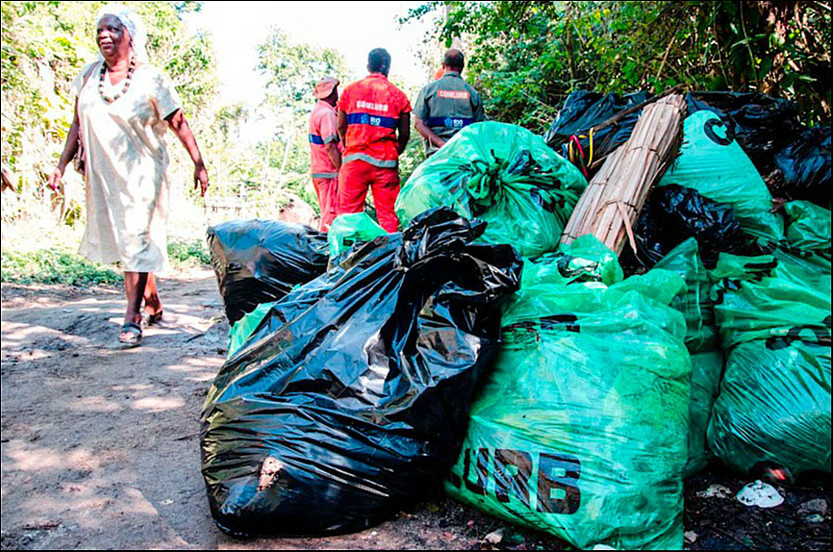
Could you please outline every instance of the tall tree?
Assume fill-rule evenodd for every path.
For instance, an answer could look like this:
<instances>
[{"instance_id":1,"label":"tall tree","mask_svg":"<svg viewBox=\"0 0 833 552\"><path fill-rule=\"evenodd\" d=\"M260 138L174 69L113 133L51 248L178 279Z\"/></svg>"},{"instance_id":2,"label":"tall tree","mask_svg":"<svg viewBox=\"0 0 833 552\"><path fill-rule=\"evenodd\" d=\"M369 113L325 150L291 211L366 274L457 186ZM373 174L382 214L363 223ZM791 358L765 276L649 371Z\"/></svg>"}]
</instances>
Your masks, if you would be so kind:
<instances>
[{"instance_id":1,"label":"tall tree","mask_svg":"<svg viewBox=\"0 0 833 552\"><path fill-rule=\"evenodd\" d=\"M346 85L348 75L343 57L335 50L317 47L307 44L292 44L283 31L274 27L265 41L258 45L258 58L257 69L266 79L265 101L261 107L276 122L273 137L259 146L274 175L275 182L262 182L279 190L285 187L303 198L313 205L317 205L309 176L309 157L307 135L305 131L307 118L315 101L312 92L317 81L324 76L333 76Z\"/></svg>"}]
</instances>

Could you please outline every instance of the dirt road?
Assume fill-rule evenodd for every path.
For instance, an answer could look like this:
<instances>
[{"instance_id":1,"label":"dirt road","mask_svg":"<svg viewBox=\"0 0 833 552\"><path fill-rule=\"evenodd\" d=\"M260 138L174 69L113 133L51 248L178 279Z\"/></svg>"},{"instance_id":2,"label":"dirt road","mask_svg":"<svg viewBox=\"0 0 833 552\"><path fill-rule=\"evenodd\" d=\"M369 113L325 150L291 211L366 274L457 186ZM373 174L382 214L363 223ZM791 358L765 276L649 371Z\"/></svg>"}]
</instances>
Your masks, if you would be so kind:
<instances>
[{"instance_id":1,"label":"dirt road","mask_svg":"<svg viewBox=\"0 0 833 552\"><path fill-rule=\"evenodd\" d=\"M206 391L224 359L228 329L212 272L201 270L162 280L159 289L165 305L165 320L160 326L147 329L142 347L124 351L114 342L123 312L124 299L118 287L80 291L69 288L2 285L2 548L53 548L272 548L276 549L411 548L471 548L498 524L439 497L400 514L396 520L356 535L316 539L264 539L241 541L229 538L215 528L210 516L200 469L198 417Z\"/></svg>"},{"instance_id":2,"label":"dirt road","mask_svg":"<svg viewBox=\"0 0 833 552\"><path fill-rule=\"evenodd\" d=\"M438 496L397 514L393 520L361 533L331 538L234 540L216 529L209 514L200 469L198 416L207 390L225 355L227 329L212 272L198 269L160 281L166 316L162 325L146 330L143 346L124 351L114 343L123 310L123 294L117 287L80 290L53 286L39 288L2 284L2 549L134 548L335 549L549 549L560 547L557 540L540 533L519 530ZM698 533L692 548L763 547L782 544L807 548L830 547L830 515L826 512L823 523L808 526L797 512L801 504L813 498L829 501L829 490L788 491L788 503L770 518L730 501L718 508L693 495L713 482L707 475L687 485L686 530ZM723 478L721 482L737 490L742 481Z\"/></svg>"}]
</instances>

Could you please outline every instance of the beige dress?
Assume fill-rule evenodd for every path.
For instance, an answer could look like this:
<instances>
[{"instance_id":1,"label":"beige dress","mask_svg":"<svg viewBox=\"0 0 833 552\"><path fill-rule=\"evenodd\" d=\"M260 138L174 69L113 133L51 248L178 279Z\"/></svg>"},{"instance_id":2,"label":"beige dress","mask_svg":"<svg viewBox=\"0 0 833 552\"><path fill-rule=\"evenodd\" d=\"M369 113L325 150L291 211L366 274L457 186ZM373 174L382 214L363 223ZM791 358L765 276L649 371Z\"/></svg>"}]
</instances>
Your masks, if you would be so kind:
<instances>
[{"instance_id":1,"label":"beige dress","mask_svg":"<svg viewBox=\"0 0 833 552\"><path fill-rule=\"evenodd\" d=\"M165 118L180 108L181 104L173 85L157 68L144 64L136 68L128 91L112 103L106 103L99 91L101 60L95 63L85 85L83 77L90 65L73 81L73 89L78 99L78 115L85 148L87 224L79 252L94 262L107 263L121 261L125 271L156 272L165 270L168 264L166 227L170 186L167 170L169 159L164 138L168 125ZM123 82L115 87L105 86L105 92L112 98L112 90L121 91Z\"/></svg>"}]
</instances>

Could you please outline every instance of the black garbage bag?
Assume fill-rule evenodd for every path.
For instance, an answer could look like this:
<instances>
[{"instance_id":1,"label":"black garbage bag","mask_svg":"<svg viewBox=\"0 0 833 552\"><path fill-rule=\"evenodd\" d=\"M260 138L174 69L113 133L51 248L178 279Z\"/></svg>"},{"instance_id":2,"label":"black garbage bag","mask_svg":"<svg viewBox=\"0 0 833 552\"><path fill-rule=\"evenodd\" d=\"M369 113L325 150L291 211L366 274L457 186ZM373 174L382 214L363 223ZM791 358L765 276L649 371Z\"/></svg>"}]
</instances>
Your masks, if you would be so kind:
<instances>
[{"instance_id":1,"label":"black garbage bag","mask_svg":"<svg viewBox=\"0 0 833 552\"><path fill-rule=\"evenodd\" d=\"M328 259L328 244L327 235L302 224L264 220L227 221L207 229L207 240L212 262L229 322L234 323L261 303L274 301L286 295L295 285L309 282L326 271Z\"/></svg>"},{"instance_id":2,"label":"black garbage bag","mask_svg":"<svg viewBox=\"0 0 833 552\"><path fill-rule=\"evenodd\" d=\"M579 90L570 94L544 137L547 144L568 159L569 141L573 135L579 137L587 134L590 128L603 122L625 110L646 101L650 97L647 92L641 91L621 96L612 93L604 94ZM638 110L622 118L618 123L602 129L593 135L593 159L603 158L628 140L642 110ZM589 135L578 139L585 154L585 161L589 161L590 145Z\"/></svg>"},{"instance_id":3,"label":"black garbage bag","mask_svg":"<svg viewBox=\"0 0 833 552\"><path fill-rule=\"evenodd\" d=\"M808 200L823 206L829 206L833 192L831 180L831 126L818 126L805 129L800 136L775 155L775 163L783 176L783 183L778 184L773 192L780 197Z\"/></svg>"},{"instance_id":4,"label":"black garbage bag","mask_svg":"<svg viewBox=\"0 0 833 552\"><path fill-rule=\"evenodd\" d=\"M694 189L673 184L654 189L644 207L634 231L640 261L648 268L653 266L686 240L693 237L698 242L703 264L708 268L714 268L720 252L747 255L757 254L761 252L754 239L741 228L730 205L716 202L701 195Z\"/></svg>"},{"instance_id":5,"label":"black garbage bag","mask_svg":"<svg viewBox=\"0 0 833 552\"><path fill-rule=\"evenodd\" d=\"M459 452L466 428L472 389L497 348L500 328L499 300L518 289L522 261L510 245L471 245L484 230L484 222L463 219L449 209L434 209L416 218L404 232L380 237L360 247L320 278L296 289L277 302L243 348L225 363L209 392L202 412L202 468L212 514L220 529L235 534L322 535L363 529L399 511L399 507L438 487Z\"/></svg>"}]
</instances>

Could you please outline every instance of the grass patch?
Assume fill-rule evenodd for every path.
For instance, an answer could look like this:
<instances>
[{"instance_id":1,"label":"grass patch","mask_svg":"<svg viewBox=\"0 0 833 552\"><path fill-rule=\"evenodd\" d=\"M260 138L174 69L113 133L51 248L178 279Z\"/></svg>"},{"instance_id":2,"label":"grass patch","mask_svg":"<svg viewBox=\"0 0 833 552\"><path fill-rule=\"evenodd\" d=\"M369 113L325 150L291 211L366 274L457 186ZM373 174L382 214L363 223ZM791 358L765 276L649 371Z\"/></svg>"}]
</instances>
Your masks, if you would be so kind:
<instances>
[{"instance_id":1,"label":"grass patch","mask_svg":"<svg viewBox=\"0 0 833 552\"><path fill-rule=\"evenodd\" d=\"M63 284L77 286L85 286L107 284L117 284L123 282L123 275L118 271L93 263L81 256L54 248L50 248L21 253L3 251L0 263L0 282L31 284L35 283L52 284Z\"/></svg>"},{"instance_id":2,"label":"grass patch","mask_svg":"<svg viewBox=\"0 0 833 552\"><path fill-rule=\"evenodd\" d=\"M124 281L121 268L104 266L94 263L79 255L56 247L23 252L16 252L3 250L0 265L0 281L8 283L33 284L61 284L75 286L86 286L110 284L120 284ZM191 242L172 242L168 244L168 252L171 266L175 268L192 268L210 264L210 257L206 247L201 241L195 240Z\"/></svg>"},{"instance_id":3,"label":"grass patch","mask_svg":"<svg viewBox=\"0 0 833 552\"><path fill-rule=\"evenodd\" d=\"M189 242L179 241L173 242L169 242L167 249L170 263L173 267L196 267L206 265L210 265L210 255L204 242L199 240L194 240Z\"/></svg>"}]
</instances>

